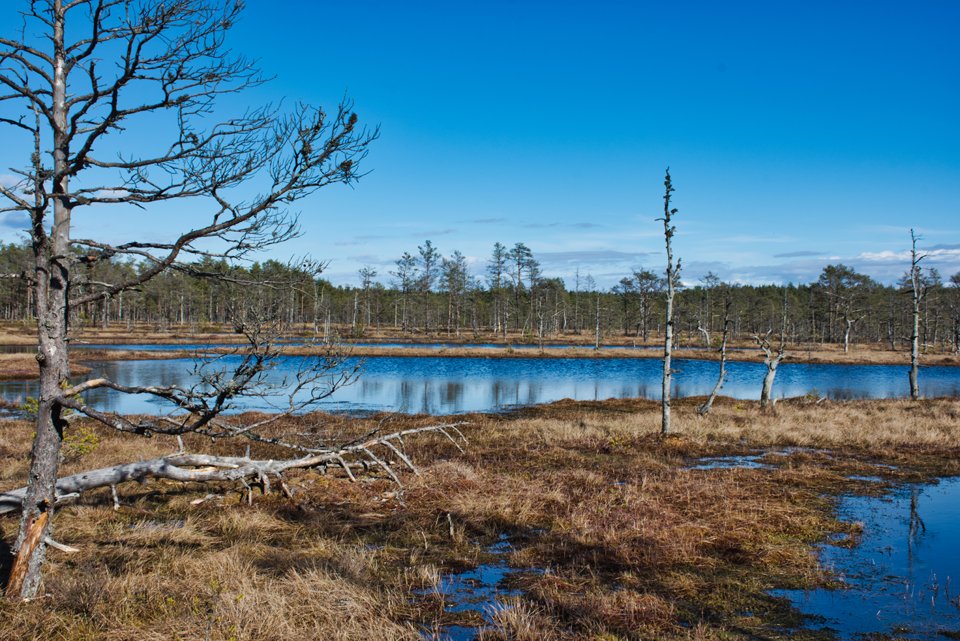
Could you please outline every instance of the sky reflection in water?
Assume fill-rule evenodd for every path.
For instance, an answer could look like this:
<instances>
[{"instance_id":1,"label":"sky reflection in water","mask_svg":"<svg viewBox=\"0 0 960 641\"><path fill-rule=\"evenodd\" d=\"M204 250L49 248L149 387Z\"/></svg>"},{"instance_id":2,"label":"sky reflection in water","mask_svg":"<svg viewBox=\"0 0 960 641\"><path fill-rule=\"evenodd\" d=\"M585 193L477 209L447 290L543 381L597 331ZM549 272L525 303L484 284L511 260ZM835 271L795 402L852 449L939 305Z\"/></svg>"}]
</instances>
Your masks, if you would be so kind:
<instances>
[{"instance_id":1,"label":"sky reflection in water","mask_svg":"<svg viewBox=\"0 0 960 641\"><path fill-rule=\"evenodd\" d=\"M943 632L960 633L960 550L956 538L960 523L960 478L947 478L937 485L905 486L884 497L851 496L841 499L840 516L846 520L863 523L864 530L860 544L852 548L824 546L821 553L822 563L840 576L849 589L804 591L780 590L773 594L789 597L804 614L823 617L826 621L811 620L812 627L833 629L841 639L853 639L864 634L897 632L897 638L924 639L944 639Z\"/></svg>"},{"instance_id":2,"label":"sky reflection in water","mask_svg":"<svg viewBox=\"0 0 960 641\"><path fill-rule=\"evenodd\" d=\"M596 400L612 398L659 398L661 366L659 359L505 358L468 357L462 358L389 356L365 358L360 380L339 390L319 407L331 411L396 411L404 413L444 414L496 410L565 399ZM836 365L788 363L780 366L775 385L775 397L782 398L813 393L839 399L901 397L908 395L907 367L886 365ZM94 362L92 376L104 375L124 385L184 385L190 381L193 361L189 359ZM674 392L676 396L707 395L716 380L717 362L681 359L675 361ZM765 367L759 363L731 362L722 395L757 400ZM128 413L154 413L163 411L165 404L149 397L123 395L103 390L92 393L86 399L98 408ZM923 367L920 386L925 396L960 396L960 369L948 367ZM11 381L0 384L0 395L14 402L34 392L34 382ZM271 377L276 380L293 375L305 357L281 356ZM238 399L235 409L272 409L260 399ZM223 360L226 366L238 358L230 356Z\"/></svg>"}]
</instances>

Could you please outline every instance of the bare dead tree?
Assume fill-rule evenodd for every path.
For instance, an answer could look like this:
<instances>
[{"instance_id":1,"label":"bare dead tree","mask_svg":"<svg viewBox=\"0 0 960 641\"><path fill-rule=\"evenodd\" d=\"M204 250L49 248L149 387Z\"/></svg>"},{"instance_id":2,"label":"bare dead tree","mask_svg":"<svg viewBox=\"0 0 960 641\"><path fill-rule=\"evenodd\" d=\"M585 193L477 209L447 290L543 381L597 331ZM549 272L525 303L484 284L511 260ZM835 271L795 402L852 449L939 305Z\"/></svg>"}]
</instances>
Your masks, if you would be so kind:
<instances>
[{"instance_id":1,"label":"bare dead tree","mask_svg":"<svg viewBox=\"0 0 960 641\"><path fill-rule=\"evenodd\" d=\"M844 330L843 349L844 353L849 353L850 337L853 327L858 321L862 319L862 316L858 316L854 317L844 317L845 326Z\"/></svg>"},{"instance_id":2,"label":"bare dead tree","mask_svg":"<svg viewBox=\"0 0 960 641\"><path fill-rule=\"evenodd\" d=\"M772 395L772 390L778 367L785 356L787 307L786 300L786 290L784 290L784 296L782 308L781 325L778 344L775 348L770 340L773 330L769 330L763 335L754 335L754 339L764 355L764 363L766 370L761 390L760 405L761 409L766 409L775 405L775 400Z\"/></svg>"},{"instance_id":3,"label":"bare dead tree","mask_svg":"<svg viewBox=\"0 0 960 641\"><path fill-rule=\"evenodd\" d=\"M785 354L785 347L783 341L775 348L771 344L770 337L772 330L768 330L766 334L762 335L755 335L754 338L764 355L764 364L767 370L764 376L761 392L760 403L760 408L765 409L774 405L775 401L772 396L772 390L778 367Z\"/></svg>"},{"instance_id":4,"label":"bare dead tree","mask_svg":"<svg viewBox=\"0 0 960 641\"><path fill-rule=\"evenodd\" d=\"M672 244L672 239L676 230L671 223L672 216L679 210L670 207L671 195L673 191L671 176L668 168L665 173L664 217L656 220L663 220L667 261L665 273L666 289L664 349L662 383L662 416L661 433L665 435L670 433L671 411L672 355L674 320L673 305L677 286L679 282L681 266L681 258L674 262Z\"/></svg>"},{"instance_id":5,"label":"bare dead tree","mask_svg":"<svg viewBox=\"0 0 960 641\"><path fill-rule=\"evenodd\" d=\"M35 597L57 497L56 487L66 410L72 409L119 430L138 433L219 430L216 418L245 387L259 383L269 352L254 353L229 375L206 381L215 383L208 397L199 389L125 388L102 378L72 387L68 382L70 310L129 291L170 269L187 269L188 261L202 256L235 260L297 235L296 215L286 208L322 187L358 180L358 165L378 132L362 129L348 101L331 111L300 104L283 113L271 105L235 116L224 116L217 99L262 84L263 78L250 61L232 54L225 41L242 8L242 2L222 0L34 0L24 3L22 32L16 37L0 39L0 122L7 127L6 144L23 146L24 164L10 169L20 182L0 187L4 210L27 214L34 268L29 276L38 321L39 407L14 565L24 578L13 596ZM190 208L196 225L163 241L133 240L117 244L71 236L75 216L84 211L103 215L110 205L146 216L174 203ZM71 397L95 387L150 394L169 401L185 413L180 424L135 422L100 412ZM130 278L86 285L93 290L75 296L74 268L119 258L135 259L150 266ZM150 128L154 137L169 134L162 143L141 142L134 152L123 133L135 127Z\"/></svg>"},{"instance_id":6,"label":"bare dead tree","mask_svg":"<svg viewBox=\"0 0 960 641\"><path fill-rule=\"evenodd\" d=\"M918 379L920 346L920 324L921 310L927 291L927 284L923 276L920 263L926 257L917 251L917 242L919 238L913 229L911 229L911 265L909 274L912 297L912 320L911 345L911 366L909 372L910 395L912 400L919 400L920 392Z\"/></svg>"},{"instance_id":7,"label":"bare dead tree","mask_svg":"<svg viewBox=\"0 0 960 641\"><path fill-rule=\"evenodd\" d=\"M181 452L158 458L92 470L59 479L56 486L58 504L73 500L84 493L103 487L115 488L127 482L143 482L150 479L166 479L187 483L222 483L247 480L257 480L266 493L271 490L271 478L286 494L284 474L291 470L306 469L341 469L348 480L356 482L356 469L376 470L397 484L402 484L395 468L404 466L416 475L420 472L403 449L404 438L415 435L433 433L444 436L460 450L466 439L460 429L467 423L455 422L408 429L383 435L377 430L352 441L330 446L285 445L301 452L300 456L281 459L253 459L249 456L219 456ZM24 487L0 494L0 514L20 511L28 488Z\"/></svg>"},{"instance_id":8,"label":"bare dead tree","mask_svg":"<svg viewBox=\"0 0 960 641\"><path fill-rule=\"evenodd\" d=\"M702 320L698 319L697 322L697 330L701 335L703 339L703 346L709 347L712 341L711 340L710 332L703 324Z\"/></svg>"},{"instance_id":9,"label":"bare dead tree","mask_svg":"<svg viewBox=\"0 0 960 641\"><path fill-rule=\"evenodd\" d=\"M600 350L601 334L601 299L599 289L596 293L596 304L595 327L595 341L594 350Z\"/></svg>"},{"instance_id":10,"label":"bare dead tree","mask_svg":"<svg viewBox=\"0 0 960 641\"><path fill-rule=\"evenodd\" d=\"M731 323L730 314L731 302L728 298L724 304L724 313L721 342L719 349L720 361L718 376L716 383L707 399L698 409L698 414L703 417L709 412L725 381L726 375L727 349L727 342Z\"/></svg>"}]
</instances>

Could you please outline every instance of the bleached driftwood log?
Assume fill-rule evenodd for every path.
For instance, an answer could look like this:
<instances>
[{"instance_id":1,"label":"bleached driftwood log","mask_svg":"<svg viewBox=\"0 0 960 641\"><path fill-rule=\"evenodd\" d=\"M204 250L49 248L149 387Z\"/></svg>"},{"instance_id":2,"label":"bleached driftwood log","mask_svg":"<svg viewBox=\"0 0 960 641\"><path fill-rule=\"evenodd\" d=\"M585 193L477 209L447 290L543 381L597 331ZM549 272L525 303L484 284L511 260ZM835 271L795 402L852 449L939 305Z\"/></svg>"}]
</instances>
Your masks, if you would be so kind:
<instances>
[{"instance_id":1,"label":"bleached driftwood log","mask_svg":"<svg viewBox=\"0 0 960 641\"><path fill-rule=\"evenodd\" d=\"M459 428L466 423L448 423L404 430L381 436L371 434L358 441L329 449L319 449L295 458L272 460L259 460L248 457L180 453L148 460L97 469L61 478L56 483L57 500L71 499L91 490L106 487L113 487L131 481L145 481L152 478L201 483L253 480L261 482L265 491L269 491L271 479L276 479L282 487L282 475L287 471L297 469L336 467L342 468L351 481L357 481L351 467L379 468L399 485L401 481L394 469L396 462L390 460L390 455L415 473L419 473L414 464L396 443L402 444L404 437L418 434L435 433L443 435L460 450L460 442L466 443L466 439ZM20 511L26 491L25 487L0 493L0 514ZM374 451L379 447L390 454L378 456Z\"/></svg>"}]
</instances>

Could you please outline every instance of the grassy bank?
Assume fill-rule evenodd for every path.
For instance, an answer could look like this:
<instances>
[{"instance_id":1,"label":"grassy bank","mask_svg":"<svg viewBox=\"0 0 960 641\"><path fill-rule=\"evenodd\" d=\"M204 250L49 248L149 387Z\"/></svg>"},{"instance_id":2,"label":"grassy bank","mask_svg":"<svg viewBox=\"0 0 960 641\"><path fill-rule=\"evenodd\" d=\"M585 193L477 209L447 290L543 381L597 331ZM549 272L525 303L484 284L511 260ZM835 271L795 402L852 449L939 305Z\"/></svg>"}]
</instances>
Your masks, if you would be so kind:
<instances>
[{"instance_id":1,"label":"grassy bank","mask_svg":"<svg viewBox=\"0 0 960 641\"><path fill-rule=\"evenodd\" d=\"M467 347L453 346L438 348L412 344L402 347L392 346L358 345L344 343L332 347L323 345L309 346L289 346L281 348L284 354L304 356L326 354L332 350L358 357L397 357L500 358L530 358L549 359L562 358L607 359L617 358L662 359L662 351L629 347L609 347L599 350L587 347L573 346L561 349L551 348L517 348L507 345L492 347ZM909 365L909 353L867 350L863 351L853 350L846 354L839 350L788 350L785 362L821 364L876 365ZM74 352L76 360L90 361L109 360L150 360L194 357L195 352L190 350L108 350L82 349ZM673 350L673 358L719 361L719 354L712 350L681 349ZM921 357L921 365L960 366L960 356L949 354L932 354ZM763 362L763 354L750 348L728 352L727 361ZM224 353L238 349L234 347L211 348L212 353Z\"/></svg>"},{"instance_id":2,"label":"grassy bank","mask_svg":"<svg viewBox=\"0 0 960 641\"><path fill-rule=\"evenodd\" d=\"M625 346L612 346L597 350L590 347L574 346L561 349L546 347L540 349L535 347L517 348L506 345L495 347L421 347L415 344L402 347L345 344L341 348L346 352L355 356L466 357L505 358L578 358L601 359L619 358L662 359L662 349L641 349ZM821 364L878 365L909 365L909 353L874 350L852 350L846 353L817 346L817 348L788 348L785 362ZM673 350L673 358L719 361L719 352L712 350L678 348ZM739 349L728 351L727 361L763 362L763 354L754 348L745 346ZM928 354L921 358L922 365L960 366L960 356L949 354ZM283 351L288 354L307 355L324 352L327 347L287 347Z\"/></svg>"},{"instance_id":3,"label":"grassy bank","mask_svg":"<svg viewBox=\"0 0 960 641\"><path fill-rule=\"evenodd\" d=\"M39 377L39 367L34 354L0 354L0 380L31 380ZM81 364L75 363L71 363L71 375L82 375L90 372L90 368Z\"/></svg>"},{"instance_id":4,"label":"grassy bank","mask_svg":"<svg viewBox=\"0 0 960 641\"><path fill-rule=\"evenodd\" d=\"M88 374L92 369L83 362L123 360L148 360L182 358L193 358L196 354L191 351L166 351L162 352L152 351L120 350L86 350L73 356L70 368L71 376L79 376ZM0 354L0 380L34 380L39 378L39 367L34 354Z\"/></svg>"},{"instance_id":5,"label":"grassy bank","mask_svg":"<svg viewBox=\"0 0 960 641\"><path fill-rule=\"evenodd\" d=\"M491 357L658 358L662 339L652 334L647 341L617 333L605 335L601 344L607 349L597 351L591 348L593 336L589 334L553 336L543 342L544 349L537 349L541 344L528 334L510 333L507 337L490 332L451 334L439 331L429 332L401 331L395 328L367 329L357 342L379 343L402 343L405 347L358 346L350 345L351 339L344 339L344 345L358 356L402 355L411 356L478 356ZM243 338L226 326L191 327L187 325L161 329L151 326L133 326L118 325L105 328L89 327L75 330L74 344L243 344ZM853 364L909 364L909 351L906 343L900 350L890 350L886 344L853 344L846 354L838 345L815 343L787 346L787 362ZM0 345L35 345L35 329L28 324L0 324ZM688 337L674 352L675 357L717 360L718 356L714 350L704 350L699 337ZM760 361L762 357L751 339L730 342L729 360ZM960 366L960 355L931 347L922 353L921 362L926 365ZM112 349L104 355L95 355L85 350L80 357L95 360L114 358L122 360L175 357L168 354L140 353L124 355ZM314 340L319 337L311 324L291 327L286 335L289 339ZM351 336L351 327L333 328L334 335ZM470 348L475 342L501 345L496 348ZM441 351L424 345L437 343L451 345ZM307 353L314 350L287 348L292 353ZM562 350L551 349L549 345L569 347ZM531 347L515 349L510 345L526 345Z\"/></svg>"},{"instance_id":6,"label":"grassy bank","mask_svg":"<svg viewBox=\"0 0 960 641\"><path fill-rule=\"evenodd\" d=\"M850 474L881 476L892 482L960 472L960 401L782 402L774 413L760 413L755 404L721 399L710 416L698 419L693 400L677 402L677 437L659 438L657 405L645 401L562 402L509 416L468 416L470 445L462 454L444 439L427 436L406 444L422 476L405 475L402 491L383 478L354 484L308 471L290 478L294 497L257 496L252 506L241 501L236 486L202 487L163 482L120 487L121 508L114 512L109 492L94 493L60 512L56 539L82 549L77 555L51 551L46 598L24 606L0 605L0 639L417 639L420 627L477 620L445 613L442 599L431 592L442 573L472 567L486 558L485 547L503 533L514 542L510 565L530 569L515 580L524 593L497 617L497 629L483 633L485 639L778 639L802 621L786 602L766 595L775 586L810 586L831 580L818 566L812 545L834 531L856 535L856 526L834 520L831 497L849 491L877 491L877 485L848 480ZM92 452L71 451L65 467L69 472L159 455L176 449L171 438L139 439L98 432L100 443ZM7 489L23 483L31 426L13 421L0 428L0 487ZM774 469L689 469L695 457L799 446L782 456L767 456ZM283 429L334 434L340 439L369 430L383 417L355 420L315 414L290 421ZM387 429L432 422L429 417L393 417ZM6 542L11 540L17 522L8 516L1 521ZM240 453L242 443L213 444L219 452ZM220 496L192 506L211 492Z\"/></svg>"}]
</instances>

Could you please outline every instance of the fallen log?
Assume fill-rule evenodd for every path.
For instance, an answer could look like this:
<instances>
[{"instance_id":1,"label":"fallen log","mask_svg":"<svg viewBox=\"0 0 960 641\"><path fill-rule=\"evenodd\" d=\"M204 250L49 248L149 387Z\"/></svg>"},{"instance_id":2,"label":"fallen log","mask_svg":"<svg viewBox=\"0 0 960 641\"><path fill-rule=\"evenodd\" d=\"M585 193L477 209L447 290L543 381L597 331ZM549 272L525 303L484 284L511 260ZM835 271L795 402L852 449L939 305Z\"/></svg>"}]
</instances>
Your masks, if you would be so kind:
<instances>
[{"instance_id":1,"label":"fallen log","mask_svg":"<svg viewBox=\"0 0 960 641\"><path fill-rule=\"evenodd\" d=\"M368 463L368 469L381 468L395 483L400 484L399 478L387 461L373 453L372 449L379 446L394 455L400 451L391 441L402 441L403 437L416 434L431 433L441 434L459 446L456 440L467 441L459 429L465 423L452 423L408 429L383 436L369 436L365 440L336 448L316 450L306 455L288 459L255 460L247 456L238 457L180 453L148 460L102 468L64 477L57 481L56 488L58 502L97 488L110 487L133 481L142 482L152 478L201 483L233 481L258 480L269 486L269 477L280 479L287 470L333 466L343 468L351 481L357 480L350 468L356 465L346 459L353 458ZM27 487L0 493L0 515L20 511ZM406 455L400 454L399 458L405 466L415 469Z\"/></svg>"}]
</instances>

